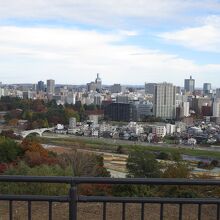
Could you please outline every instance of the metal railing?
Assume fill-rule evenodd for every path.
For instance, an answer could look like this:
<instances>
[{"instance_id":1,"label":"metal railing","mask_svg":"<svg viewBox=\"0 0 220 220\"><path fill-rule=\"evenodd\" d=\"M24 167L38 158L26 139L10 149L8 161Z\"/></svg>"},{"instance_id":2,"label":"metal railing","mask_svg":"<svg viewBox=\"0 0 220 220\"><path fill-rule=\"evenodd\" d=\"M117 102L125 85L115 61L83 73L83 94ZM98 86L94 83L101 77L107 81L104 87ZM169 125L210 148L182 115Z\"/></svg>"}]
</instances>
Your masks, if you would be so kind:
<instances>
[{"instance_id":1,"label":"metal railing","mask_svg":"<svg viewBox=\"0 0 220 220\"><path fill-rule=\"evenodd\" d=\"M102 209L103 220L107 219L106 203L122 203L122 220L126 220L126 204L131 203L136 203L141 204L141 220L145 220L145 204L160 204L160 220L164 220L164 205L169 204L175 204L179 206L178 219L183 220L183 205L188 204L194 204L198 205L198 220L201 220L202 216L202 205L216 205L216 219L220 220L220 199L216 198L157 198L153 197L148 198L144 197L121 197L99 196L84 196L78 195L77 187L82 184L98 184L121 185L132 185L165 186L220 186L220 180L200 180L178 179L119 179L109 178L77 177L47 177L25 176L0 176L0 182L17 183L25 182L26 183L50 183L69 184L69 195L63 196L24 195L0 195L0 201L9 201L9 219L13 220L13 202L18 201L23 201L27 202L28 216L28 220L32 220L32 202L48 202L49 206L48 211L49 220L53 220L53 210L52 206L54 202L69 203L69 220L77 220L77 203L103 203L103 211Z\"/></svg>"}]
</instances>

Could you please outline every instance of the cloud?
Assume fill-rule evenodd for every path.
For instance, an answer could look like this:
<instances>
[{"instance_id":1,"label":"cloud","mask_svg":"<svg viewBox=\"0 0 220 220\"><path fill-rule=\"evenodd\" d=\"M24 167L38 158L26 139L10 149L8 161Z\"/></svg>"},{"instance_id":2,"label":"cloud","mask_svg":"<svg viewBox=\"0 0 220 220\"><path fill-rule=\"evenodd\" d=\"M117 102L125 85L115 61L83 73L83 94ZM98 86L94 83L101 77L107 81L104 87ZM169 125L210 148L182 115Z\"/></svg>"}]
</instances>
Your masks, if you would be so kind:
<instances>
[{"instance_id":1,"label":"cloud","mask_svg":"<svg viewBox=\"0 0 220 220\"><path fill-rule=\"evenodd\" d=\"M189 48L199 51L213 52L220 53L220 16L209 16L203 20L203 24L201 26L195 27L186 28L181 30L163 33L158 35L160 36L159 37L165 40L170 43L174 43Z\"/></svg>"},{"instance_id":2,"label":"cloud","mask_svg":"<svg viewBox=\"0 0 220 220\"><path fill-rule=\"evenodd\" d=\"M200 78L200 83L204 80L208 73L214 77L220 70L220 65L198 65L191 61L169 53L163 53L158 50L144 49L139 46L123 43L137 32L133 31L118 31L105 33L101 33L97 31L92 31L76 29L52 28L30 28L6 26L0 28L0 73L2 80L9 82L35 82L49 78L54 78L58 83L71 84L79 84L88 82L94 79L96 73L100 72L103 79L104 83L111 84L117 82L127 84L144 84L145 81L154 82L170 81L178 85L182 84L183 79L193 73L195 77Z\"/></svg>"},{"instance_id":3,"label":"cloud","mask_svg":"<svg viewBox=\"0 0 220 220\"><path fill-rule=\"evenodd\" d=\"M116 26L125 26L129 25L128 19L130 18L133 23L136 19L145 25L152 22L164 22L168 20L173 23L177 20L186 20L188 15L190 18L190 12L196 11L202 13L208 10L212 13L218 12L220 8L220 3L216 0L162 0L153 0L155 1L147 0L112 0L110 1L100 0L38 0L34 1L26 0L9 0L5 1L0 1L0 19L39 19L60 20L105 26L113 25Z\"/></svg>"}]
</instances>

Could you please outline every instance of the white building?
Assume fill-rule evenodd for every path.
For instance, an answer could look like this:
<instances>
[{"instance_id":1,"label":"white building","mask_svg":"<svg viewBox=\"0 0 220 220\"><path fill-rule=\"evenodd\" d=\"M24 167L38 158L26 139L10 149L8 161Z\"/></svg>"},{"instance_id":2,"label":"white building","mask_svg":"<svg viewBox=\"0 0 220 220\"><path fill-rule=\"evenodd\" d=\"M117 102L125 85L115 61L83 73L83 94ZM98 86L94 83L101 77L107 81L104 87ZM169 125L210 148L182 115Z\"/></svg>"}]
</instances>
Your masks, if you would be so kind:
<instances>
[{"instance_id":1,"label":"white building","mask_svg":"<svg viewBox=\"0 0 220 220\"><path fill-rule=\"evenodd\" d=\"M73 93L69 93L66 98L66 103L75 105L76 101L76 94L72 92Z\"/></svg>"},{"instance_id":2,"label":"white building","mask_svg":"<svg viewBox=\"0 0 220 220\"><path fill-rule=\"evenodd\" d=\"M4 90L3 88L0 88L0 97L4 96L5 95Z\"/></svg>"},{"instance_id":3,"label":"white building","mask_svg":"<svg viewBox=\"0 0 220 220\"><path fill-rule=\"evenodd\" d=\"M154 113L155 117L159 117L163 119L175 119L176 117L176 89L174 85L170 83L160 83L155 86L154 99Z\"/></svg>"},{"instance_id":4,"label":"white building","mask_svg":"<svg viewBox=\"0 0 220 220\"><path fill-rule=\"evenodd\" d=\"M170 124L166 124L166 133L167 135L171 135L175 133L176 131L176 125Z\"/></svg>"},{"instance_id":5,"label":"white building","mask_svg":"<svg viewBox=\"0 0 220 220\"><path fill-rule=\"evenodd\" d=\"M72 129L76 127L76 121L77 123L76 118L72 117L71 117L69 120L69 128Z\"/></svg>"},{"instance_id":6,"label":"white building","mask_svg":"<svg viewBox=\"0 0 220 220\"><path fill-rule=\"evenodd\" d=\"M93 122L94 125L97 125L99 121L99 115L89 115L89 120Z\"/></svg>"},{"instance_id":7,"label":"white building","mask_svg":"<svg viewBox=\"0 0 220 220\"><path fill-rule=\"evenodd\" d=\"M218 98L214 100L213 105L213 117L220 117L220 98Z\"/></svg>"},{"instance_id":8,"label":"white building","mask_svg":"<svg viewBox=\"0 0 220 220\"><path fill-rule=\"evenodd\" d=\"M152 127L152 133L157 136L159 137L163 137L162 138L166 136L166 127L163 125L159 125Z\"/></svg>"},{"instance_id":9,"label":"white building","mask_svg":"<svg viewBox=\"0 0 220 220\"><path fill-rule=\"evenodd\" d=\"M101 106L103 98L101 95L98 94L94 96L94 104L97 105Z\"/></svg>"}]
</instances>

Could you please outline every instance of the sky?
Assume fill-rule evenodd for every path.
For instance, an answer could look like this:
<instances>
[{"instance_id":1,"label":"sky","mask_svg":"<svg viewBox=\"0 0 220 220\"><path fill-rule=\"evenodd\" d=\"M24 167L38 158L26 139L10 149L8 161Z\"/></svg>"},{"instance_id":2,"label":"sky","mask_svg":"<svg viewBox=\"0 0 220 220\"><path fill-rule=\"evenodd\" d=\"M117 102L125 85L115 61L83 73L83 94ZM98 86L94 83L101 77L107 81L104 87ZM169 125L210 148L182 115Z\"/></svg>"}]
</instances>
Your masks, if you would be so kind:
<instances>
[{"instance_id":1,"label":"sky","mask_svg":"<svg viewBox=\"0 0 220 220\"><path fill-rule=\"evenodd\" d=\"M204 82L210 82L215 87L220 87L220 0L99 0L37 0L33 1L27 0L0 0L0 79L4 84L15 83L35 83L40 80L55 79L58 84L84 84L94 80L99 72L104 84L118 83L133 85L142 85L146 82L171 82L179 86L183 86L184 79L192 75L196 80L196 86L201 87Z\"/></svg>"}]
</instances>

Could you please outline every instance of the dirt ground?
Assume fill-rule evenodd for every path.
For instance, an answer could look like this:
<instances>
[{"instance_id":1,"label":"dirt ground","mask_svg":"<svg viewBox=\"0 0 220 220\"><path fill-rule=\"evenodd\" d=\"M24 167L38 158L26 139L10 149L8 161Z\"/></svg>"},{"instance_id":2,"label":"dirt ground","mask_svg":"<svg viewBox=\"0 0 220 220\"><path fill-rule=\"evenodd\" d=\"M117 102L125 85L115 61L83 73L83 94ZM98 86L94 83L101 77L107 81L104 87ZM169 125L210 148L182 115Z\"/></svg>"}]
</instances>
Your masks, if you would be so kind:
<instances>
[{"instance_id":1,"label":"dirt ground","mask_svg":"<svg viewBox=\"0 0 220 220\"><path fill-rule=\"evenodd\" d=\"M99 220L103 219L102 214L103 214L102 209L103 205L98 203L92 204L87 204L83 203L78 205L78 220ZM32 220L48 220L48 203L36 202L32 202ZM13 202L13 220L27 220L27 203L23 202ZM68 220L68 204L54 203L53 206L53 220ZM122 204L107 204L107 220L122 220ZM126 220L141 220L141 205L137 204L126 204ZM160 205L146 204L145 207L145 220L160 220ZM198 220L198 206L194 205L183 205L183 220ZM164 220L177 220L178 218L179 210L177 205L164 205ZM203 205L202 208L202 220L216 220L216 215L217 211L216 206L212 205ZM9 220L8 211L8 202L0 202L0 220Z\"/></svg>"}]
</instances>

